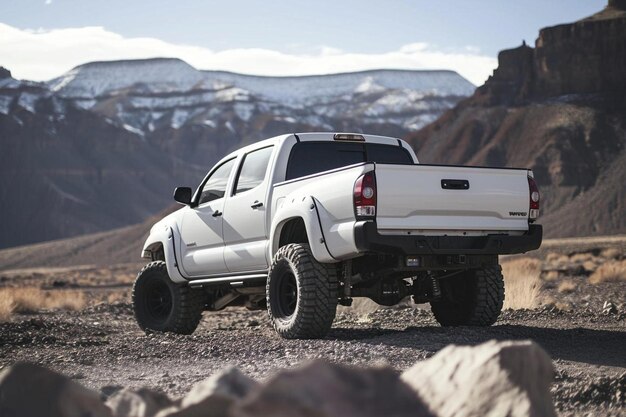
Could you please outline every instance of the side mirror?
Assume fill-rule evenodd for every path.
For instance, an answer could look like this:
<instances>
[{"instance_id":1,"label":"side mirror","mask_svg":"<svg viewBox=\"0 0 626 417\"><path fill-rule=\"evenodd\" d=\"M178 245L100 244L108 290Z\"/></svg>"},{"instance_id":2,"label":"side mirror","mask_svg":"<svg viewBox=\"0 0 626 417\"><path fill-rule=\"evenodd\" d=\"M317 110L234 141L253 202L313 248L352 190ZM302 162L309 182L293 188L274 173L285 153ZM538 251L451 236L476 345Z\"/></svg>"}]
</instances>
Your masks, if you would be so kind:
<instances>
[{"instance_id":1,"label":"side mirror","mask_svg":"<svg viewBox=\"0 0 626 417\"><path fill-rule=\"evenodd\" d=\"M178 187L175 189L174 196L174 200L178 202L179 203L186 205L191 205L192 201L192 189L189 187Z\"/></svg>"}]
</instances>

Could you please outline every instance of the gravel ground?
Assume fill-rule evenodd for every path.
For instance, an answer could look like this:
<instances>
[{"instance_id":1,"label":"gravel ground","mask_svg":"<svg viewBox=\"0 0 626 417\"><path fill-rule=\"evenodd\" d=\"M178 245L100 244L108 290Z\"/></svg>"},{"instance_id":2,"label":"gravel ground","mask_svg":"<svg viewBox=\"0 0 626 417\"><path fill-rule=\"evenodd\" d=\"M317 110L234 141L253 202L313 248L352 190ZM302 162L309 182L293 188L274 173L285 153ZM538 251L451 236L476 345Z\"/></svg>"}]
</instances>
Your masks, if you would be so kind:
<instances>
[{"instance_id":1,"label":"gravel ground","mask_svg":"<svg viewBox=\"0 0 626 417\"><path fill-rule=\"evenodd\" d=\"M279 339L269 326L265 312L233 308L215 313L206 313L198 330L191 336L164 334L145 335L137 328L128 302L109 305L104 304L81 311L18 315L9 322L0 324L0 366L4 367L21 360L36 362L60 371L81 383L109 395L124 386L148 386L160 389L174 397L186 393L193 384L228 364L236 365L246 373L258 379L266 378L278 369L291 367L309 359L323 358L342 363L365 365L386 362L401 371L415 362L429 357L448 344L477 344L492 339L533 339L553 356L557 374L552 390L557 408L562 416L626 416L626 315L621 306L617 313L603 314L600 309L587 307L569 311L547 308L532 310L505 311L496 325L488 328L440 328L427 310L411 308L379 310L368 314L357 314L344 309L339 313L332 331L325 340L293 341Z\"/></svg>"}]
</instances>

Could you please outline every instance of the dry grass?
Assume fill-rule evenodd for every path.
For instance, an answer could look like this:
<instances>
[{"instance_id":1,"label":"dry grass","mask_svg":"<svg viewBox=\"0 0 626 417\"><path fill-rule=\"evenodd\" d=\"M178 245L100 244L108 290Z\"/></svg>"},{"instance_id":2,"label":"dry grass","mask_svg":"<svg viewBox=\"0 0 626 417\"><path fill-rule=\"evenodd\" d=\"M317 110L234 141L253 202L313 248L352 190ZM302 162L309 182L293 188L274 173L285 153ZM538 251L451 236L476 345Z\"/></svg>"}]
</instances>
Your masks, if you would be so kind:
<instances>
[{"instance_id":1,"label":"dry grass","mask_svg":"<svg viewBox=\"0 0 626 417\"><path fill-rule=\"evenodd\" d=\"M505 262L502 265L505 284L505 294L504 308L515 309L536 308L539 304L539 298L541 287L541 281L540 277L542 264L539 260L528 258L522 258Z\"/></svg>"},{"instance_id":2,"label":"dry grass","mask_svg":"<svg viewBox=\"0 0 626 417\"><path fill-rule=\"evenodd\" d=\"M609 261L599 266L595 271L589 278L589 282L593 284L597 284L605 282L613 282L626 281L626 259L621 261Z\"/></svg>"},{"instance_id":3,"label":"dry grass","mask_svg":"<svg viewBox=\"0 0 626 417\"><path fill-rule=\"evenodd\" d=\"M564 293L566 294L571 293L576 290L577 286L573 281L569 280L564 280L559 284L557 289L559 293Z\"/></svg>"},{"instance_id":4,"label":"dry grass","mask_svg":"<svg viewBox=\"0 0 626 417\"><path fill-rule=\"evenodd\" d=\"M611 247L613 248L608 248L603 250L601 253L601 257L605 258L606 259L617 259L623 255L623 253L619 248Z\"/></svg>"},{"instance_id":5,"label":"dry grass","mask_svg":"<svg viewBox=\"0 0 626 417\"><path fill-rule=\"evenodd\" d=\"M555 252L550 252L546 257L546 261L552 263L557 261L564 256L560 254Z\"/></svg>"},{"instance_id":6,"label":"dry grass","mask_svg":"<svg viewBox=\"0 0 626 417\"><path fill-rule=\"evenodd\" d=\"M79 310L85 307L86 303L86 298L84 293L79 291L44 291L38 288L32 287L11 288L0 289L0 321L6 321L15 313L31 313L43 310Z\"/></svg>"},{"instance_id":7,"label":"dry grass","mask_svg":"<svg viewBox=\"0 0 626 417\"><path fill-rule=\"evenodd\" d=\"M14 305L12 299L4 294L3 292L0 292L0 322L7 321L11 316L13 312Z\"/></svg>"},{"instance_id":8,"label":"dry grass","mask_svg":"<svg viewBox=\"0 0 626 417\"><path fill-rule=\"evenodd\" d=\"M596 270L598 266L598 264L594 261L585 261L582 265L583 268L588 272L592 272Z\"/></svg>"},{"instance_id":9,"label":"dry grass","mask_svg":"<svg viewBox=\"0 0 626 417\"><path fill-rule=\"evenodd\" d=\"M593 261L594 256L590 253L579 253L572 255L569 259L572 263L582 264L586 262Z\"/></svg>"},{"instance_id":10,"label":"dry grass","mask_svg":"<svg viewBox=\"0 0 626 417\"><path fill-rule=\"evenodd\" d=\"M545 272L544 272L543 276L544 280L548 281L552 281L557 280L560 276L560 275L559 271L553 270Z\"/></svg>"}]
</instances>

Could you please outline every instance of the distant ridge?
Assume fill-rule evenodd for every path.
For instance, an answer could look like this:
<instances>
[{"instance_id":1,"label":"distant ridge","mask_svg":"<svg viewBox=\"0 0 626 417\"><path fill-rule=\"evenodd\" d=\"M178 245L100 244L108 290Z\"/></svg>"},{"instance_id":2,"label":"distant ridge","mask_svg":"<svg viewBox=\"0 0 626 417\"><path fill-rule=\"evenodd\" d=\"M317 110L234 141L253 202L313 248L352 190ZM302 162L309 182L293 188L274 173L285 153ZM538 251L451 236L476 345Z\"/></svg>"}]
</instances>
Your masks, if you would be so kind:
<instances>
[{"instance_id":1,"label":"distant ridge","mask_svg":"<svg viewBox=\"0 0 626 417\"><path fill-rule=\"evenodd\" d=\"M227 152L259 140L294 131L364 131L374 134L401 137L425 125L474 91L474 85L452 71L375 70L339 74L296 77L273 77L244 75L221 71L200 71L180 59L155 58L151 59L94 62L81 65L45 84L12 79L8 70L0 72L0 201L3 217L0 221L0 248L92 233L138 223L170 204L172 188L179 185L196 186L211 166Z\"/></svg>"},{"instance_id":2,"label":"distant ridge","mask_svg":"<svg viewBox=\"0 0 626 417\"><path fill-rule=\"evenodd\" d=\"M215 88L225 84L244 88L252 94L257 94L272 99L294 102L310 97L330 94L335 95L358 92L358 88L368 82L375 86L385 88L417 90L427 94L467 96L473 92L475 86L455 72L448 70L412 70L378 69L315 75L285 76L252 75L218 70L198 70L184 61L177 58L152 58L137 60L96 61L80 65L63 75L47 82L52 90L65 97L98 97L119 89L127 88L137 84L155 84L153 91L159 90L184 92L197 87Z\"/></svg>"}]
</instances>

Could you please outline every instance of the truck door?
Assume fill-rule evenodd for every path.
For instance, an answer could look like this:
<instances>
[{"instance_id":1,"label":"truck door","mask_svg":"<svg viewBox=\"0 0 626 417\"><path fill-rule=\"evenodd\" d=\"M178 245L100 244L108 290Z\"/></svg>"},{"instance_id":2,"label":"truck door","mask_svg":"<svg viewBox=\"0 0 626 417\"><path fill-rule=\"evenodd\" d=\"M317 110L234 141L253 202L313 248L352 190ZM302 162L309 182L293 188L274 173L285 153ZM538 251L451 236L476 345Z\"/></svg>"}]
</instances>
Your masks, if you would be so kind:
<instances>
[{"instance_id":1,"label":"truck door","mask_svg":"<svg viewBox=\"0 0 626 417\"><path fill-rule=\"evenodd\" d=\"M235 164L235 158L223 163L215 169L205 182L202 188L198 205L185 211L180 227L182 264L185 273L189 276L203 276L227 272L224 258L223 221L224 200L229 178Z\"/></svg>"},{"instance_id":2,"label":"truck door","mask_svg":"<svg viewBox=\"0 0 626 417\"><path fill-rule=\"evenodd\" d=\"M268 234L267 226L268 222L268 202L266 201L268 193L270 160L274 147L269 146L247 153L242 159L234 184L232 194L226 200L224 210L224 256L227 268L231 272L247 272L265 270L268 266L267 254Z\"/></svg>"}]
</instances>

